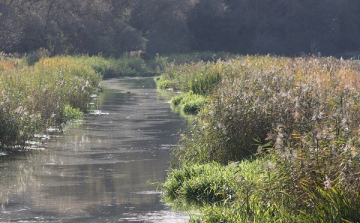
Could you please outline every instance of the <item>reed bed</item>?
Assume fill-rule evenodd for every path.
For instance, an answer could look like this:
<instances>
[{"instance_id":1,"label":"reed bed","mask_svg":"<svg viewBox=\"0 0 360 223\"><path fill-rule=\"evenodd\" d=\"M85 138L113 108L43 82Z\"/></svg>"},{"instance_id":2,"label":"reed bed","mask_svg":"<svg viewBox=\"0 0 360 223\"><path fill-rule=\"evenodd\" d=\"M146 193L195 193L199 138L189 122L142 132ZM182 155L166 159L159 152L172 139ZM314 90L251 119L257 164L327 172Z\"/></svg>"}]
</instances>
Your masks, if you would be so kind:
<instances>
[{"instance_id":1,"label":"reed bed","mask_svg":"<svg viewBox=\"0 0 360 223\"><path fill-rule=\"evenodd\" d=\"M75 60L70 57L59 57L50 58L42 58L32 66L24 65L23 59L19 59L15 62L11 60L4 60L0 61L0 126L0 149L22 149L26 141L32 138L34 134L43 131L45 127L66 121L66 119L70 118L69 114L77 114L81 111L85 111L91 95L99 89L99 84L101 80L101 75L95 72L95 70L79 60Z\"/></svg>"},{"instance_id":2,"label":"reed bed","mask_svg":"<svg viewBox=\"0 0 360 223\"><path fill-rule=\"evenodd\" d=\"M211 73L220 75L218 82L209 83L206 89L215 89L207 94L206 104L198 115L190 133L184 136L175 153L181 165L205 164L215 161L224 165L255 155L265 163L252 184L253 190L242 192L242 186L245 182L240 178L236 180L239 189L234 202L208 206L203 210L205 214L201 219L207 222L217 222L224 218L223 213L229 213L228 222L232 222L234 214L243 222L360 222L360 181L359 130L360 72L355 62L326 58L287 58L264 56L245 56L236 59L211 63L200 63L171 67L165 75L175 88L190 89L190 84L175 85L200 76L205 76Z\"/></svg>"}]
</instances>

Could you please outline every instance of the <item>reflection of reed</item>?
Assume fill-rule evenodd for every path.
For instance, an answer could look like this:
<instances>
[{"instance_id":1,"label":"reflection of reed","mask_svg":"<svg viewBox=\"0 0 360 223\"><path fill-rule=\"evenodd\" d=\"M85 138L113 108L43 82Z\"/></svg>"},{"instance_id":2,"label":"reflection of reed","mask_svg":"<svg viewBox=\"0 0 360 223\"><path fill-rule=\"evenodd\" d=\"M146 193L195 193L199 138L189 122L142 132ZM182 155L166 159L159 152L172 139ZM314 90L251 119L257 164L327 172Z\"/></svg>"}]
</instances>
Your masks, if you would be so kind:
<instances>
[{"instance_id":1,"label":"reflection of reed","mask_svg":"<svg viewBox=\"0 0 360 223\"><path fill-rule=\"evenodd\" d=\"M136 206L158 203L158 194L155 193L146 195L134 193L134 190L139 191L147 191L151 188L146 184L146 180L151 176L152 172L144 173L147 168L146 162L118 162L111 160L112 164L89 164L71 165L71 163L76 163L77 156L68 157L66 160L53 154L39 154L35 157L37 165L27 163L24 166L24 160L14 161L10 163L7 169L11 169L11 174L6 173L7 177L2 179L0 190L0 199L4 210L12 196L26 196L31 202L34 207L54 211L58 213L76 214L80 213L93 206L119 205L130 204ZM52 163L61 163L64 165L45 165L50 159ZM146 174L143 178L139 177L143 174ZM142 159L147 159L146 154ZM141 159L141 157L136 157L136 159Z\"/></svg>"},{"instance_id":2,"label":"reflection of reed","mask_svg":"<svg viewBox=\"0 0 360 223\"><path fill-rule=\"evenodd\" d=\"M25 158L2 163L0 173L3 177L0 182L0 197L4 210L12 211L10 203L21 197L27 204L23 204L19 200L19 205L30 206L31 211L52 213L58 216L64 216L68 218L79 216L86 216L100 212L112 211L116 214L121 212L136 211L125 207L131 207L139 211L152 211L160 209L159 193L154 192L157 186L145 183L149 180L164 182L166 174L170 152L167 145L176 144L176 134L182 121L173 117L169 120L171 113L164 99L159 99L156 93L155 86L147 87L153 83L153 79L149 79L143 84L138 80L121 80L122 82L131 81L140 87L129 88L130 94L126 94L127 88L115 89L106 89L99 97L99 109L109 111L109 115L91 116L86 116L83 122L76 126L68 126L61 137L52 137L47 141L48 149ZM109 86L118 86L120 80L109 80Z\"/></svg>"}]
</instances>

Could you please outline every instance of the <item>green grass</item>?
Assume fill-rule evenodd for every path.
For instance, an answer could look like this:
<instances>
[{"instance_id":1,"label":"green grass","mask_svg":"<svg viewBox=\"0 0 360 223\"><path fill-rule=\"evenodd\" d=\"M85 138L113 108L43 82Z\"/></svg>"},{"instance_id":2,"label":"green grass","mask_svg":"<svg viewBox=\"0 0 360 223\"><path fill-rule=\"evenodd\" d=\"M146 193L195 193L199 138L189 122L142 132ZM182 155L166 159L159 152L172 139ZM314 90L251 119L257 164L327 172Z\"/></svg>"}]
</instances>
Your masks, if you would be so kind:
<instances>
[{"instance_id":1,"label":"green grass","mask_svg":"<svg viewBox=\"0 0 360 223\"><path fill-rule=\"evenodd\" d=\"M183 93L171 99L171 104L174 106L179 106L182 112L187 115L190 114L197 114L205 104L205 96L201 95L194 94L192 91L190 91L186 93Z\"/></svg>"},{"instance_id":2,"label":"green grass","mask_svg":"<svg viewBox=\"0 0 360 223\"><path fill-rule=\"evenodd\" d=\"M200 214L192 214L189 222L334 222L359 222L359 206L357 202L359 198L358 191L354 194L346 193L340 186L324 189L322 184L315 191L308 194L298 194L294 196L293 186L287 175L291 173L278 168L269 157L251 161L245 160L241 162L223 166L217 163L210 163L201 165L197 164L189 166L185 165L179 169L170 171L166 183L162 186L165 201L173 204L175 209L190 211L198 210Z\"/></svg>"}]
</instances>

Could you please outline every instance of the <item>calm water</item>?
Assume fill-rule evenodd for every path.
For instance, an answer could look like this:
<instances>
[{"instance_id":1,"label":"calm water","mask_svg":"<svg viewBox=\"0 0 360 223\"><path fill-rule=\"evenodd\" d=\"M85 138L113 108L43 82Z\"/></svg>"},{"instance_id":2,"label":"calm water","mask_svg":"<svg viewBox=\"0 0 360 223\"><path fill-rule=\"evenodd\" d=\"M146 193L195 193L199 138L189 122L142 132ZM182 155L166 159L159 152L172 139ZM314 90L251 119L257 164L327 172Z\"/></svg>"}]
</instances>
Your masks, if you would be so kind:
<instances>
[{"instance_id":1,"label":"calm water","mask_svg":"<svg viewBox=\"0 0 360 223\"><path fill-rule=\"evenodd\" d=\"M149 184L148 180L164 182L169 167L170 149L178 140L178 133L181 129L185 129L185 124L178 115L172 113L169 108L169 95L161 95L156 92L155 85L152 79L116 79L103 82L105 89L98 99L98 115L88 115L81 124L68 127L66 131L58 136L52 136L47 142L45 150L25 155L13 157L6 156L0 163L0 222L184 222L187 218L186 214L172 211L160 201L160 193L156 190L157 184Z\"/></svg>"}]
</instances>

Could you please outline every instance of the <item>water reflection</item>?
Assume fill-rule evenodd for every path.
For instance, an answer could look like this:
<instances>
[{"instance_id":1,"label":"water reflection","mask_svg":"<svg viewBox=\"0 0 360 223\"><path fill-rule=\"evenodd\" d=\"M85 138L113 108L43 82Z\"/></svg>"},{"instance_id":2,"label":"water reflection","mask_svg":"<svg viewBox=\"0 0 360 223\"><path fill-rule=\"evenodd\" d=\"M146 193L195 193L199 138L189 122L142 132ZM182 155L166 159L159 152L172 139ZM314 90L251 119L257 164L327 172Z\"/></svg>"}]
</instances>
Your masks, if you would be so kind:
<instances>
[{"instance_id":1,"label":"water reflection","mask_svg":"<svg viewBox=\"0 0 360 223\"><path fill-rule=\"evenodd\" d=\"M84 121L77 126L68 128L63 135L57 138L53 137L48 141L48 148L44 151L36 151L35 154L10 157L0 162L0 199L1 205L0 222L8 221L61 222L184 222L188 218L184 214L172 211L160 201L160 194L156 190L157 184L148 184L147 180L164 181L169 164L170 149L178 140L177 133L181 128L185 128L185 124L178 116L170 111L168 101L170 96L156 94L155 85L152 79L118 79L103 82L105 90L98 99L98 107L101 113L87 116Z\"/></svg>"}]
</instances>

